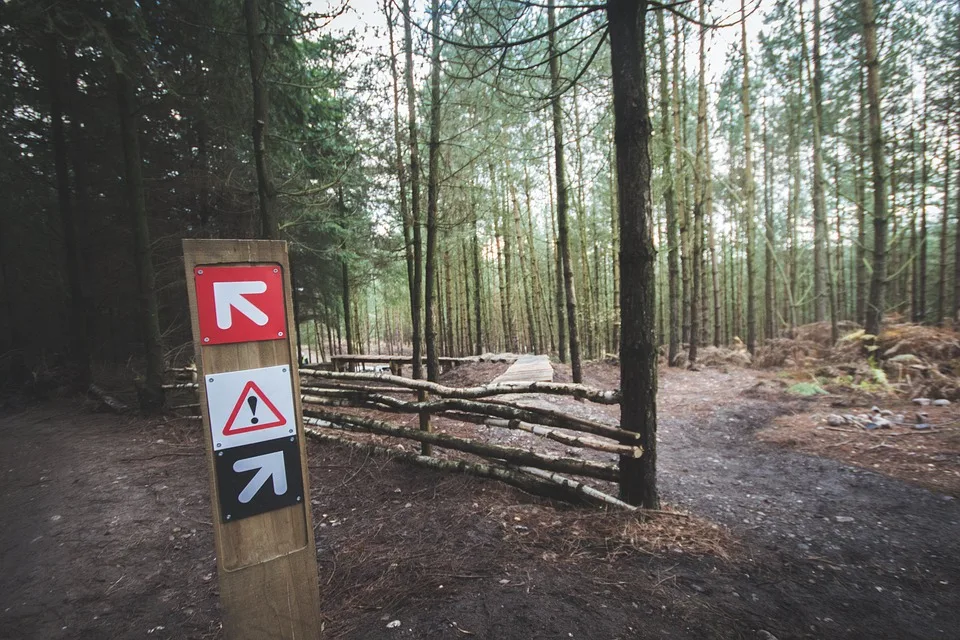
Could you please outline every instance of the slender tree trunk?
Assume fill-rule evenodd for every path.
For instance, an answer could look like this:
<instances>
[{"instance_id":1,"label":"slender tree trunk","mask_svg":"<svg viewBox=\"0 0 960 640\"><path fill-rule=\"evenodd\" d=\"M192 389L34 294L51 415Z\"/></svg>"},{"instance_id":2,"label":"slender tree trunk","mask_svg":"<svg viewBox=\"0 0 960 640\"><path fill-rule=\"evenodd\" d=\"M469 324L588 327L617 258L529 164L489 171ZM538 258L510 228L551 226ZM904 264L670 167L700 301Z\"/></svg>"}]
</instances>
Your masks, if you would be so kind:
<instances>
[{"instance_id":1,"label":"slender tree trunk","mask_svg":"<svg viewBox=\"0 0 960 640\"><path fill-rule=\"evenodd\" d=\"M866 201L866 186L865 159L867 152L865 140L865 128L867 118L865 100L865 78L863 58L859 56L859 111L857 141L857 166L856 205L857 219L856 272L856 321L861 325L865 324L867 280L866 259L866 217L865 213Z\"/></svg>"},{"instance_id":2,"label":"slender tree trunk","mask_svg":"<svg viewBox=\"0 0 960 640\"><path fill-rule=\"evenodd\" d=\"M480 261L480 248L478 222L475 210L473 216L473 263L474 285L474 312L476 331L475 355L481 355L483 352L483 325L481 304L482 290L482 285Z\"/></svg>"},{"instance_id":3,"label":"slender tree trunk","mask_svg":"<svg viewBox=\"0 0 960 640\"><path fill-rule=\"evenodd\" d=\"M140 393L141 410L154 411L163 406L164 396L162 388L164 365L155 279L147 214L140 153L135 85L132 76L134 71L124 66L136 58L130 44L133 37L127 25L132 21L131 14L136 11L136 7L131 0L124 4L122 11L117 17L117 37L115 41L120 57L114 62L116 69L116 86L125 171L125 188L134 243L134 262L137 275L141 334L144 343L146 370Z\"/></svg>"},{"instance_id":4,"label":"slender tree trunk","mask_svg":"<svg viewBox=\"0 0 960 640\"><path fill-rule=\"evenodd\" d=\"M700 312L700 299L702 286L703 222L705 199L705 147L707 143L706 100L705 70L706 64L706 42L705 9L704 0L698 2L700 19L699 40L698 100L696 126L696 151L694 173L694 222L693 237L689 244L692 249L690 262L692 269L689 315L690 321L688 361L691 366L695 364L698 356L701 317Z\"/></svg>"},{"instance_id":5,"label":"slender tree trunk","mask_svg":"<svg viewBox=\"0 0 960 640\"><path fill-rule=\"evenodd\" d=\"M879 63L877 51L876 22L873 0L860 0L861 13L863 28L863 41L867 71L867 98L868 104L873 187L874 191L874 235L873 268L867 310L866 333L879 336L884 308L884 292L886 277L886 208L884 152L881 121Z\"/></svg>"},{"instance_id":6,"label":"slender tree trunk","mask_svg":"<svg viewBox=\"0 0 960 640\"><path fill-rule=\"evenodd\" d=\"M746 236L747 298L747 349L753 355L756 349L756 337L755 250L754 228L755 206L755 186L753 174L752 121L752 109L750 101L749 59L747 43L745 0L741 0L741 45L743 60L742 92L741 97L744 125L744 145L745 159L744 172L745 232Z\"/></svg>"},{"instance_id":7,"label":"slender tree trunk","mask_svg":"<svg viewBox=\"0 0 960 640\"><path fill-rule=\"evenodd\" d=\"M946 312L947 266L948 220L950 187L951 149L952 104L947 107L946 117L947 121L945 137L945 142L943 180L943 203L941 214L938 290L936 324L942 326Z\"/></svg>"},{"instance_id":8,"label":"slender tree trunk","mask_svg":"<svg viewBox=\"0 0 960 640\"><path fill-rule=\"evenodd\" d=\"M927 125L929 102L929 94L925 85L924 92L924 108L921 123L922 132L920 161L921 165L920 198L920 224L918 232L918 287L917 302L918 306L917 321L927 323L928 241L927 203L928 169L929 164L927 160L928 146L928 129Z\"/></svg>"},{"instance_id":9,"label":"slender tree trunk","mask_svg":"<svg viewBox=\"0 0 960 640\"><path fill-rule=\"evenodd\" d=\"M74 368L71 374L71 386L78 391L85 391L92 381L88 340L89 327L88 302L84 291L79 243L70 187L67 160L68 156L63 117L64 64L59 39L56 35L49 35L47 57L49 64L47 87L49 95L54 158L56 187L63 242L64 270L68 287L69 315L67 334L69 338L69 360ZM22 345L12 344L13 349L19 349Z\"/></svg>"},{"instance_id":10,"label":"slender tree trunk","mask_svg":"<svg viewBox=\"0 0 960 640\"><path fill-rule=\"evenodd\" d=\"M682 138L683 130L681 115L680 86L686 83L680 72L680 61L682 57L680 42L680 21L675 14L673 21L674 31L673 80L671 97L673 122L673 146L678 152L673 183L676 208L676 217L680 240L681 295L680 314L681 329L679 341L683 343L689 340L689 325L690 269L688 229L689 212L687 212L686 199L685 160L680 150L684 149Z\"/></svg>"},{"instance_id":11,"label":"slender tree trunk","mask_svg":"<svg viewBox=\"0 0 960 640\"><path fill-rule=\"evenodd\" d=\"M538 338L536 328L534 300L532 293L533 287L529 274L523 243L523 229L521 221L519 202L517 198L515 186L511 182L510 189L512 202L513 220L518 259L520 264L520 277L528 326L529 338L528 345L531 352L538 352Z\"/></svg>"},{"instance_id":12,"label":"slender tree trunk","mask_svg":"<svg viewBox=\"0 0 960 640\"><path fill-rule=\"evenodd\" d=\"M556 20L554 0L548 0L549 58L551 81L551 94L557 198L558 249L562 266L567 318L572 377L574 383L582 383L579 336L577 325L577 302L570 254L568 224L568 197L565 170L563 129L560 99L561 82L559 67L559 55L556 42Z\"/></svg>"},{"instance_id":13,"label":"slender tree trunk","mask_svg":"<svg viewBox=\"0 0 960 640\"><path fill-rule=\"evenodd\" d=\"M611 139L611 155L610 188L611 210L611 241L612 257L611 261L612 269L612 324L611 347L618 355L620 346L620 294L621 280L619 264L619 252L620 234L618 213L619 209L619 204L616 185L618 180L616 173L616 149L613 139Z\"/></svg>"},{"instance_id":14,"label":"slender tree trunk","mask_svg":"<svg viewBox=\"0 0 960 640\"><path fill-rule=\"evenodd\" d=\"M440 17L438 0L431 0L431 37L432 45L430 91L431 95L430 112L430 127L428 151L428 192L426 225L427 229L427 240L425 266L425 338L427 357L427 379L436 382L439 376L439 367L437 347L437 305L436 296L437 246L437 227L439 180L440 88L440 52L439 25Z\"/></svg>"},{"instance_id":15,"label":"slender tree trunk","mask_svg":"<svg viewBox=\"0 0 960 640\"><path fill-rule=\"evenodd\" d=\"M279 231L275 210L275 192L269 173L266 145L269 109L269 98L264 75L265 55L260 17L260 0L244 0L244 13L253 92L253 122L252 133L258 188L258 200L260 216L261 237L265 239L277 239Z\"/></svg>"},{"instance_id":16,"label":"slender tree trunk","mask_svg":"<svg viewBox=\"0 0 960 640\"><path fill-rule=\"evenodd\" d=\"M645 0L609 0L607 7L611 47L621 236L620 259L623 284L621 291L622 332L621 353L621 428L641 434L642 456L638 459L620 457L621 498L630 503L653 509L659 508L656 469L656 440L657 350L654 332L655 286L655 251L650 233L652 214L650 186L651 169L648 146L651 130L648 111L645 49Z\"/></svg>"},{"instance_id":17,"label":"slender tree trunk","mask_svg":"<svg viewBox=\"0 0 960 640\"><path fill-rule=\"evenodd\" d=\"M672 165L672 153L674 141L671 124L670 101L668 90L668 77L667 68L668 58L666 42L667 38L663 11L657 11L657 20L660 50L660 99L661 129L663 156L662 160L664 183L663 190L667 231L667 240L669 328L668 365L675 366L680 347L680 293L679 274L680 268L678 223L676 212L676 195L674 189L674 171Z\"/></svg>"}]
</instances>

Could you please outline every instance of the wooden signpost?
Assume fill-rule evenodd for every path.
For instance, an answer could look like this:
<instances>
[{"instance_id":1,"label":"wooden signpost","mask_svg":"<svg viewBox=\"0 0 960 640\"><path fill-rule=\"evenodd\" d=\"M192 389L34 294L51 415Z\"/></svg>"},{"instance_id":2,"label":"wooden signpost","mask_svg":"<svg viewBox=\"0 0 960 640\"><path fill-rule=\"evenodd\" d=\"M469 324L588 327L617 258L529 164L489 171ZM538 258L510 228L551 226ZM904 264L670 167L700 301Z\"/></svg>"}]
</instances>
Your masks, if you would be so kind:
<instances>
[{"instance_id":1,"label":"wooden signpost","mask_svg":"<svg viewBox=\"0 0 960 640\"><path fill-rule=\"evenodd\" d=\"M297 356L289 336L294 335L290 272L285 241L216 240L187 240L182 241L198 373L200 400L212 494L213 522L225 638L231 639L312 639L320 637L319 591L302 417Z\"/></svg>"}]
</instances>

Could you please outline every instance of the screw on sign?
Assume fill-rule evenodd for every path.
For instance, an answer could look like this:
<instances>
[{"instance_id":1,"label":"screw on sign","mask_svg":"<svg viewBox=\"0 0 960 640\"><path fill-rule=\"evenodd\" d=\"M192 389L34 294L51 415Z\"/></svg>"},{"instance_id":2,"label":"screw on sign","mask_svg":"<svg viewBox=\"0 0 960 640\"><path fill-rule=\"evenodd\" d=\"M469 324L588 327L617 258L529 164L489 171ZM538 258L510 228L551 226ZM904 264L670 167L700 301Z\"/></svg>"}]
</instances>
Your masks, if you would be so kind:
<instances>
[{"instance_id":1,"label":"screw on sign","mask_svg":"<svg viewBox=\"0 0 960 640\"><path fill-rule=\"evenodd\" d=\"M286 329L286 321L283 276L280 266L209 266L199 267L194 270L198 318L201 340L204 345L224 344L284 339Z\"/></svg>"}]
</instances>

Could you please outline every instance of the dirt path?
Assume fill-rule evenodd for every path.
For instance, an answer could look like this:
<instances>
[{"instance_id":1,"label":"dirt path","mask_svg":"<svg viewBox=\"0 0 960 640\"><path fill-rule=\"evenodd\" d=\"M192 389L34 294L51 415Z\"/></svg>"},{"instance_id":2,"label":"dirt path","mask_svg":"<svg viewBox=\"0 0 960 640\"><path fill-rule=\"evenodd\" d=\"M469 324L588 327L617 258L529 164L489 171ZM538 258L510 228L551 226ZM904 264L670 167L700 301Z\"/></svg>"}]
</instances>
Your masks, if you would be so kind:
<instances>
[{"instance_id":1,"label":"dirt path","mask_svg":"<svg viewBox=\"0 0 960 640\"><path fill-rule=\"evenodd\" d=\"M960 627L960 506L957 500L834 461L786 451L754 440L753 434L774 416L799 406L757 391L758 375L734 368L730 373L668 371L661 377L660 478L665 501L729 526L740 540L730 561L689 552L689 539L668 539L651 555L624 517L556 506L496 483L422 470L337 447L310 445L310 459L323 603L329 637L374 638L534 638L756 638L762 629L780 638L953 638ZM153 424L87 413L83 406L62 402L0 416L0 514L0 638L218 638L218 607L205 471L195 424ZM581 411L597 413L595 405L573 403Z\"/></svg>"}]
</instances>

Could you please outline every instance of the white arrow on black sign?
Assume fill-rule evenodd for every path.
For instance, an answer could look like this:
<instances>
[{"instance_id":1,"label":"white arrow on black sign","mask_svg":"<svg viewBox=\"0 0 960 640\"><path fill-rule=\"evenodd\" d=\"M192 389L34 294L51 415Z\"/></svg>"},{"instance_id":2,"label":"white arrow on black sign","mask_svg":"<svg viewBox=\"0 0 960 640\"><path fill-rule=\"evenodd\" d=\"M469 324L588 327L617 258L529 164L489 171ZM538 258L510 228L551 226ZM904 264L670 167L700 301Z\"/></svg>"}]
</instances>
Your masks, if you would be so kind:
<instances>
[{"instance_id":1,"label":"white arrow on black sign","mask_svg":"<svg viewBox=\"0 0 960 640\"><path fill-rule=\"evenodd\" d=\"M274 494L278 496L285 494L287 490L287 482L283 451L277 451L266 454L238 460L233 465L233 471L240 472L259 470L240 493L238 498L239 502L245 504L250 502L268 480L273 479Z\"/></svg>"},{"instance_id":2,"label":"white arrow on black sign","mask_svg":"<svg viewBox=\"0 0 960 640\"><path fill-rule=\"evenodd\" d=\"M249 294L261 294L267 291L267 284L263 281L238 281L236 282L215 282L213 286L216 321L219 328L225 330L231 328L233 323L233 314L231 310L235 309L259 326L265 326L270 318L258 307L243 296Z\"/></svg>"}]
</instances>

